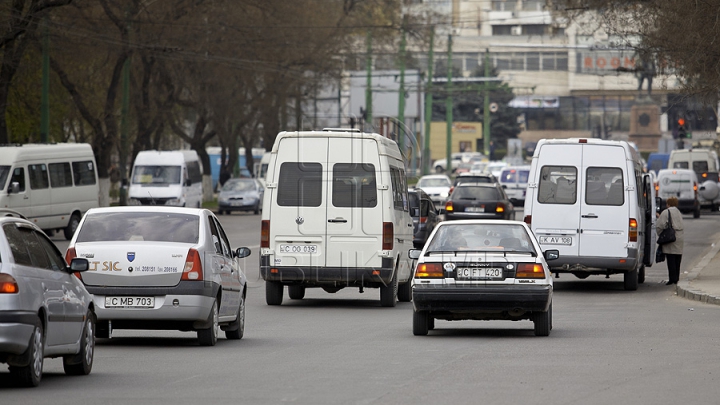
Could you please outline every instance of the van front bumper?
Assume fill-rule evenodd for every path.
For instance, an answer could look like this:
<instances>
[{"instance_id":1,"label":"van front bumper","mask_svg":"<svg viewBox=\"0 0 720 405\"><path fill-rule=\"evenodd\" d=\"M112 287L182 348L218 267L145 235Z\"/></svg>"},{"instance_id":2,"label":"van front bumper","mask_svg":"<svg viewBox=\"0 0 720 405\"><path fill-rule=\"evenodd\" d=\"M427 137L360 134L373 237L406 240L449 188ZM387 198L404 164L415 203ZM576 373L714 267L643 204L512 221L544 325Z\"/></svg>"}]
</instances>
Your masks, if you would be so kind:
<instances>
[{"instance_id":1,"label":"van front bumper","mask_svg":"<svg viewBox=\"0 0 720 405\"><path fill-rule=\"evenodd\" d=\"M328 267L312 266L270 266L265 263L270 261L268 256L261 256L260 273L262 278L267 281L272 281L295 285L301 284L308 285L357 286L377 287L381 285L386 285L392 281L394 266L394 261L390 258L382 258L381 267L377 268Z\"/></svg>"}]
</instances>

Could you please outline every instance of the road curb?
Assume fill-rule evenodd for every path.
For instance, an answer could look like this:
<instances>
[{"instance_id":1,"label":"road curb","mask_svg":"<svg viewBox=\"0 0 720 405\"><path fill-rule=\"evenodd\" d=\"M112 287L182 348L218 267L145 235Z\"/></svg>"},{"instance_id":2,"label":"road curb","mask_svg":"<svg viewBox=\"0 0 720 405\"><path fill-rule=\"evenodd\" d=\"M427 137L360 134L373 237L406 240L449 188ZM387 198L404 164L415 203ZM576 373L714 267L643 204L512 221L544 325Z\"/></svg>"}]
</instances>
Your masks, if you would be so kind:
<instances>
[{"instance_id":1,"label":"road curb","mask_svg":"<svg viewBox=\"0 0 720 405\"><path fill-rule=\"evenodd\" d=\"M689 272L685 280L680 280L676 286L676 292L678 296L687 299L716 305L720 305L720 296L713 295L698 289L690 287L690 282L696 279L702 271L712 260L716 256L720 250L720 243L715 243L705 255Z\"/></svg>"}]
</instances>

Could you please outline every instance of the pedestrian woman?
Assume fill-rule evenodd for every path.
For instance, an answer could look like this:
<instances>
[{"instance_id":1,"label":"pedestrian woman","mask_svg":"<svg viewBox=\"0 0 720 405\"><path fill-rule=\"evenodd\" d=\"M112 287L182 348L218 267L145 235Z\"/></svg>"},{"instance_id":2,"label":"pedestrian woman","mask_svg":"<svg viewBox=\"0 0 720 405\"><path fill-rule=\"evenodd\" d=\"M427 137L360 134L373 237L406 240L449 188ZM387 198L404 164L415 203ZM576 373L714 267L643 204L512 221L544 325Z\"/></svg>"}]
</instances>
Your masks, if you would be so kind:
<instances>
[{"instance_id":1,"label":"pedestrian woman","mask_svg":"<svg viewBox=\"0 0 720 405\"><path fill-rule=\"evenodd\" d=\"M676 240L673 242L665 244L661 246L662 250L666 257L668 272L668 280L666 285L676 284L679 280L681 260L682 256L684 239L683 233L684 227L681 213L678 209L678 199L675 197L669 197L666 202L667 207L659 216L656 223L656 231L658 235L669 226L669 219L671 220L673 229L675 230Z\"/></svg>"}]
</instances>

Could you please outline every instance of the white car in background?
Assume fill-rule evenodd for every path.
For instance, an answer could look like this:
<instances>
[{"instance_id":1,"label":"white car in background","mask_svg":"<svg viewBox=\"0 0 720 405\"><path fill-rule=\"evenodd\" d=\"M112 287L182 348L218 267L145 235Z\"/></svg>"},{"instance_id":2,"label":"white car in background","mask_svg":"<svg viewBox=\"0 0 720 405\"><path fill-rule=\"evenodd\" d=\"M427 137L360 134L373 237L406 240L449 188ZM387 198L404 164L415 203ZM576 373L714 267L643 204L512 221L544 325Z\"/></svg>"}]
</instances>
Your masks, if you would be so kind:
<instances>
[{"instance_id":1,"label":"white car in background","mask_svg":"<svg viewBox=\"0 0 720 405\"><path fill-rule=\"evenodd\" d=\"M91 209L84 216L66 252L66 261L77 257L89 260L89 271L82 273L82 282L92 295L97 317L96 337L109 338L114 329L160 329L196 331L200 345L215 346L221 328L228 339L241 339L244 333L245 319L246 278L237 260L250 255L250 248L244 247L233 250L220 223L211 211L204 209L159 206L115 207Z\"/></svg>"},{"instance_id":2,"label":"white car in background","mask_svg":"<svg viewBox=\"0 0 720 405\"><path fill-rule=\"evenodd\" d=\"M416 188L422 189L438 207L443 207L449 195L452 186L452 182L449 177L443 174L436 174L434 175L429 175L423 176L417 181Z\"/></svg>"},{"instance_id":3,"label":"white car in background","mask_svg":"<svg viewBox=\"0 0 720 405\"><path fill-rule=\"evenodd\" d=\"M546 261L557 259L559 251L549 249L543 253L529 227L521 221L491 220L460 220L441 222L435 229L422 250L410 250L409 256L417 261L412 287L413 297L413 335L427 335L428 331L435 328L435 319L451 320L531 320L534 325L534 335L539 336L548 336L552 328L553 279Z\"/></svg>"},{"instance_id":4,"label":"white car in background","mask_svg":"<svg viewBox=\"0 0 720 405\"><path fill-rule=\"evenodd\" d=\"M509 165L505 162L501 161L490 161L485 168L485 172L489 172L492 174L497 178L500 178L503 169L507 167Z\"/></svg>"}]
</instances>

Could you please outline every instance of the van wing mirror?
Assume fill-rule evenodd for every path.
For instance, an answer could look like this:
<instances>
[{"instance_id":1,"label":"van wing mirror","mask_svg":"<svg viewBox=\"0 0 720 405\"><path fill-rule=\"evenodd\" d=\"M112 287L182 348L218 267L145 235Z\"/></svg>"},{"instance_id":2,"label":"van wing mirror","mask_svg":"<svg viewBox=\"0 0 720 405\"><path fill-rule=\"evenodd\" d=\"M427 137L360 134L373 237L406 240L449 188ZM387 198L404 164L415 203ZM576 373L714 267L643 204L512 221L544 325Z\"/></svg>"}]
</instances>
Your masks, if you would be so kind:
<instances>
[{"instance_id":1,"label":"van wing mirror","mask_svg":"<svg viewBox=\"0 0 720 405\"><path fill-rule=\"evenodd\" d=\"M420 256L421 250L419 249L410 249L408 252L408 257L411 259L418 259Z\"/></svg>"},{"instance_id":2,"label":"van wing mirror","mask_svg":"<svg viewBox=\"0 0 720 405\"><path fill-rule=\"evenodd\" d=\"M420 216L420 208L412 208L411 211L411 216L416 217Z\"/></svg>"},{"instance_id":3,"label":"van wing mirror","mask_svg":"<svg viewBox=\"0 0 720 405\"><path fill-rule=\"evenodd\" d=\"M189 187L190 185L191 187L192 183L191 179L186 179L184 183L184 185Z\"/></svg>"},{"instance_id":4,"label":"van wing mirror","mask_svg":"<svg viewBox=\"0 0 720 405\"><path fill-rule=\"evenodd\" d=\"M559 251L554 249L550 250L547 250L542 253L547 261L555 260L559 258Z\"/></svg>"},{"instance_id":5,"label":"van wing mirror","mask_svg":"<svg viewBox=\"0 0 720 405\"><path fill-rule=\"evenodd\" d=\"M18 182L12 182L9 189L9 194L18 194L20 190Z\"/></svg>"}]
</instances>

